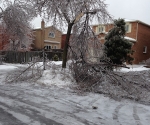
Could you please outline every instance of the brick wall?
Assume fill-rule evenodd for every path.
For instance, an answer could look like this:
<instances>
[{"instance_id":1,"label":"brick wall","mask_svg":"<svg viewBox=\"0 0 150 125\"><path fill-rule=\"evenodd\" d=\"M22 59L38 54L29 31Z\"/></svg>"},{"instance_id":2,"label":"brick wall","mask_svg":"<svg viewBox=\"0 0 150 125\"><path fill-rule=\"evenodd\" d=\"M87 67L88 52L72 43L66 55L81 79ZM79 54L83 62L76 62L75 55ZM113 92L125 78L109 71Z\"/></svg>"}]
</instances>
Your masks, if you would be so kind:
<instances>
[{"instance_id":1,"label":"brick wall","mask_svg":"<svg viewBox=\"0 0 150 125\"><path fill-rule=\"evenodd\" d=\"M135 59L134 58L134 63L136 64L145 60L149 59L150 57L150 26L142 24L143 23L138 23L138 29L137 38L137 42L134 44L133 49L134 51L135 49L135 54L134 52L133 56ZM145 46L147 46L147 53L143 53L144 47Z\"/></svg>"},{"instance_id":2,"label":"brick wall","mask_svg":"<svg viewBox=\"0 0 150 125\"><path fill-rule=\"evenodd\" d=\"M65 42L66 38L66 34L63 34L61 38L61 49L64 49Z\"/></svg>"},{"instance_id":3,"label":"brick wall","mask_svg":"<svg viewBox=\"0 0 150 125\"><path fill-rule=\"evenodd\" d=\"M6 45L9 43L9 37L5 34L0 34L0 50L4 50Z\"/></svg>"}]
</instances>

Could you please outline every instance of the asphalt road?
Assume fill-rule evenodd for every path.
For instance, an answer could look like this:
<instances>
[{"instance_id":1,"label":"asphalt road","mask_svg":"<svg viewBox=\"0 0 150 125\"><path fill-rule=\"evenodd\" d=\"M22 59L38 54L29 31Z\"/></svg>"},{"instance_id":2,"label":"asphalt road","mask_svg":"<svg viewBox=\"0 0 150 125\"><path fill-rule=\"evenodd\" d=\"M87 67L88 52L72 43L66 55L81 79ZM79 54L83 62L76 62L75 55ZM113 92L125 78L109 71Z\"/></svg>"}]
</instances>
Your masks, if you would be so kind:
<instances>
[{"instance_id":1,"label":"asphalt road","mask_svg":"<svg viewBox=\"0 0 150 125\"><path fill-rule=\"evenodd\" d=\"M78 113L87 113L88 108L85 106L79 104L78 101L73 101L74 99L73 97L74 93L72 90L68 89L68 90L54 86L49 87L40 85L33 85L27 84L29 85L19 84L6 84L4 85L0 85L0 125L99 125L99 122L95 123L89 120L86 120L89 118L83 118L78 115ZM85 97L81 100L85 101ZM75 100L77 96L78 97L79 96L75 95ZM91 110L93 109L90 106Z\"/></svg>"},{"instance_id":2,"label":"asphalt road","mask_svg":"<svg viewBox=\"0 0 150 125\"><path fill-rule=\"evenodd\" d=\"M97 94L88 94L83 96L79 96L70 89L66 88L61 88L54 86L48 86L25 84L6 84L4 85L0 85L0 125L149 125L150 121L150 110L149 106L146 106L127 101L128 102L119 102ZM93 109L92 106L97 106L97 109Z\"/></svg>"},{"instance_id":3,"label":"asphalt road","mask_svg":"<svg viewBox=\"0 0 150 125\"><path fill-rule=\"evenodd\" d=\"M45 104L47 102L40 102L42 100L47 100L46 97L38 95L41 93L36 94L38 93L36 93L37 90L41 88L30 86L31 87L30 89L28 85L28 88L19 86L7 85L1 85L0 88L0 125L64 125L61 123L56 120L57 119L53 120L49 117L48 118L48 113L51 114L52 110L51 112L52 108L50 107L46 107ZM48 100L47 103L50 103L50 100ZM34 89L36 88L36 90L36 91L35 92ZM47 113L47 116L44 115ZM34 97L34 102L33 100ZM39 103L38 101L39 100Z\"/></svg>"}]
</instances>

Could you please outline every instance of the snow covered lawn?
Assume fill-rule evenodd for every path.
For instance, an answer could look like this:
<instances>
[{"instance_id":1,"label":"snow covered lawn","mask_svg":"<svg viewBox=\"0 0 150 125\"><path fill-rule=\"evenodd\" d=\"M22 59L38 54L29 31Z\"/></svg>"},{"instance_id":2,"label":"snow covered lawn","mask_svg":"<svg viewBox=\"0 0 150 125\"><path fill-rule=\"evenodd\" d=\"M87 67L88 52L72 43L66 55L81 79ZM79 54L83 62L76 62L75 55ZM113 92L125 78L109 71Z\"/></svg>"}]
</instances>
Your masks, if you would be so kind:
<instances>
[{"instance_id":1,"label":"snow covered lawn","mask_svg":"<svg viewBox=\"0 0 150 125\"><path fill-rule=\"evenodd\" d=\"M0 116L0 125L6 124L25 125L85 125L150 125L150 106L148 105L139 104L136 102L124 99L120 101L116 101L102 94L86 93L83 95L79 95L69 88L72 84L75 84L75 82L69 73L71 71L67 70L65 72L68 77L68 80L62 76L59 71L52 72L49 70L45 70L43 76L35 83L26 83L8 84L4 84L4 79L7 73L11 71L13 74L13 69L16 70L16 67L20 67L22 65L7 64L3 65L0 65ZM133 66L132 70L137 70L135 71L144 70L150 70L147 68L143 68L143 66ZM57 62L57 66L61 65L61 62ZM124 69L120 70L124 72L128 70ZM97 109L93 109L94 106Z\"/></svg>"},{"instance_id":2,"label":"snow covered lawn","mask_svg":"<svg viewBox=\"0 0 150 125\"><path fill-rule=\"evenodd\" d=\"M140 71L149 70L150 68L143 67L145 66L143 65L127 65L127 67L131 68L129 69L125 68L121 68L120 71L124 72L135 71Z\"/></svg>"}]
</instances>

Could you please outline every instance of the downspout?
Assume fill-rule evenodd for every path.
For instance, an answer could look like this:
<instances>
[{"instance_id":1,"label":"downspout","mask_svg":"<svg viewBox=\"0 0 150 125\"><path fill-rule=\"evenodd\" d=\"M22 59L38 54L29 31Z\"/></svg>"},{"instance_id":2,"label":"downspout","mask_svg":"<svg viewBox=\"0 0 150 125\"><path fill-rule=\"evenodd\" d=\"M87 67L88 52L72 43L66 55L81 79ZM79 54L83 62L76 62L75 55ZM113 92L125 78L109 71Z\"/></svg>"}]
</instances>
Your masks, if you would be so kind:
<instances>
[{"instance_id":1,"label":"downspout","mask_svg":"<svg viewBox=\"0 0 150 125\"><path fill-rule=\"evenodd\" d=\"M138 33L139 28L138 24L139 26L139 22L138 20L137 24L136 37L136 42L138 42ZM139 59L137 60L139 61ZM140 62L138 62L138 63L139 63Z\"/></svg>"},{"instance_id":2,"label":"downspout","mask_svg":"<svg viewBox=\"0 0 150 125\"><path fill-rule=\"evenodd\" d=\"M41 48L42 50L44 46L44 42L45 32L45 23L43 19L42 18L41 25Z\"/></svg>"},{"instance_id":3,"label":"downspout","mask_svg":"<svg viewBox=\"0 0 150 125\"><path fill-rule=\"evenodd\" d=\"M138 26L139 22L137 22L137 26L136 35L136 42L138 38L138 28L139 30Z\"/></svg>"}]
</instances>

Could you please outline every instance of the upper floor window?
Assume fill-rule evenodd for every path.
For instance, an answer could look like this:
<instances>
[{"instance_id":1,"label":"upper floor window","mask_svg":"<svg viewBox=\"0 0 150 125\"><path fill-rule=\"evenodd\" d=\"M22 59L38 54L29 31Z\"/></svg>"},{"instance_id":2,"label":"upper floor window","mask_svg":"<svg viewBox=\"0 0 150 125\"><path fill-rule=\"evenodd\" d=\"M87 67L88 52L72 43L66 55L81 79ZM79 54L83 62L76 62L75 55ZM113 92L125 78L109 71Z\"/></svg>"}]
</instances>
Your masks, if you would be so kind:
<instances>
[{"instance_id":1,"label":"upper floor window","mask_svg":"<svg viewBox=\"0 0 150 125\"><path fill-rule=\"evenodd\" d=\"M54 38L55 38L55 33L54 32L50 32L49 35L49 37Z\"/></svg>"},{"instance_id":2,"label":"upper floor window","mask_svg":"<svg viewBox=\"0 0 150 125\"><path fill-rule=\"evenodd\" d=\"M99 26L98 29L99 34L100 33L105 32L105 26Z\"/></svg>"},{"instance_id":3,"label":"upper floor window","mask_svg":"<svg viewBox=\"0 0 150 125\"><path fill-rule=\"evenodd\" d=\"M147 46L144 46L143 51L143 53L147 53Z\"/></svg>"},{"instance_id":4,"label":"upper floor window","mask_svg":"<svg viewBox=\"0 0 150 125\"><path fill-rule=\"evenodd\" d=\"M131 24L127 23L125 26L125 29L126 33L130 33L131 31Z\"/></svg>"}]
</instances>

